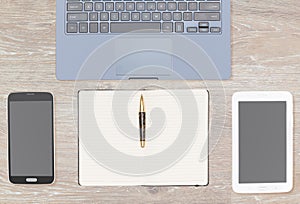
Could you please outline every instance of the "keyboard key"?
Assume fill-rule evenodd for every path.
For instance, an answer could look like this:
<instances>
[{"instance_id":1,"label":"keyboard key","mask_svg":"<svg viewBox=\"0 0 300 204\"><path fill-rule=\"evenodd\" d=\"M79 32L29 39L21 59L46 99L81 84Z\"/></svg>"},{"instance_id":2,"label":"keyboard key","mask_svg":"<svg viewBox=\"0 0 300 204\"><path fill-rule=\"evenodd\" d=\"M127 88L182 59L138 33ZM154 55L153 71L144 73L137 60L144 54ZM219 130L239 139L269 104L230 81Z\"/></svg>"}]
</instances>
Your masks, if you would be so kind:
<instances>
[{"instance_id":1,"label":"keyboard key","mask_svg":"<svg viewBox=\"0 0 300 204\"><path fill-rule=\"evenodd\" d=\"M206 28L210 27L209 26L209 23L207 22L199 22L199 27Z\"/></svg>"},{"instance_id":2,"label":"keyboard key","mask_svg":"<svg viewBox=\"0 0 300 204\"><path fill-rule=\"evenodd\" d=\"M174 12L173 15L173 20L176 21L181 21L182 19L182 13L178 12Z\"/></svg>"},{"instance_id":3,"label":"keyboard key","mask_svg":"<svg viewBox=\"0 0 300 204\"><path fill-rule=\"evenodd\" d=\"M87 11L92 11L93 9L93 3L89 2L88 2L84 4L84 10Z\"/></svg>"},{"instance_id":4,"label":"keyboard key","mask_svg":"<svg viewBox=\"0 0 300 204\"><path fill-rule=\"evenodd\" d=\"M114 12L110 13L110 20L113 21L118 21L119 19L119 13L117 12Z\"/></svg>"},{"instance_id":5,"label":"keyboard key","mask_svg":"<svg viewBox=\"0 0 300 204\"><path fill-rule=\"evenodd\" d=\"M209 28L201 28L200 26L199 31L199 32L206 33L210 32L209 31Z\"/></svg>"},{"instance_id":6,"label":"keyboard key","mask_svg":"<svg viewBox=\"0 0 300 204\"><path fill-rule=\"evenodd\" d=\"M160 32L161 26L162 25L158 22L112 22L110 25L110 29L111 33L118 33L137 32L147 32L147 33L151 32L151 33L155 32Z\"/></svg>"},{"instance_id":7,"label":"keyboard key","mask_svg":"<svg viewBox=\"0 0 300 204\"><path fill-rule=\"evenodd\" d=\"M67 23L67 33L77 33L77 24L75 23Z\"/></svg>"},{"instance_id":8,"label":"keyboard key","mask_svg":"<svg viewBox=\"0 0 300 204\"><path fill-rule=\"evenodd\" d=\"M89 20L92 21L98 21L98 13L94 12L95 13L90 13L89 16Z\"/></svg>"},{"instance_id":9,"label":"keyboard key","mask_svg":"<svg viewBox=\"0 0 300 204\"><path fill-rule=\"evenodd\" d=\"M171 11L175 11L177 8L177 3L175 2L168 2L167 6L168 4L168 10Z\"/></svg>"},{"instance_id":10,"label":"keyboard key","mask_svg":"<svg viewBox=\"0 0 300 204\"><path fill-rule=\"evenodd\" d=\"M87 33L88 31L88 23L80 23L79 26L79 32L82 33Z\"/></svg>"},{"instance_id":11,"label":"keyboard key","mask_svg":"<svg viewBox=\"0 0 300 204\"><path fill-rule=\"evenodd\" d=\"M161 19L161 13L157 12L153 12L152 15L152 20L155 21L160 21Z\"/></svg>"},{"instance_id":12,"label":"keyboard key","mask_svg":"<svg viewBox=\"0 0 300 204\"><path fill-rule=\"evenodd\" d=\"M136 12L132 12L131 19L133 21L139 21L140 19L140 13Z\"/></svg>"},{"instance_id":13,"label":"keyboard key","mask_svg":"<svg viewBox=\"0 0 300 204\"><path fill-rule=\"evenodd\" d=\"M136 6L136 10L139 11L144 11L145 9L145 3L143 2L137 2Z\"/></svg>"},{"instance_id":14,"label":"keyboard key","mask_svg":"<svg viewBox=\"0 0 300 204\"><path fill-rule=\"evenodd\" d=\"M162 31L165 32L173 32L173 23L169 22L163 22L162 25Z\"/></svg>"},{"instance_id":15,"label":"keyboard key","mask_svg":"<svg viewBox=\"0 0 300 204\"><path fill-rule=\"evenodd\" d=\"M192 33L196 33L197 31L197 27L188 27L187 30L187 32Z\"/></svg>"},{"instance_id":16,"label":"keyboard key","mask_svg":"<svg viewBox=\"0 0 300 204\"><path fill-rule=\"evenodd\" d=\"M184 32L184 23L182 22L176 22L175 25L175 32Z\"/></svg>"},{"instance_id":17,"label":"keyboard key","mask_svg":"<svg viewBox=\"0 0 300 204\"><path fill-rule=\"evenodd\" d=\"M141 21L150 21L151 19L151 13L149 12L143 12L142 15L141 19L143 20Z\"/></svg>"},{"instance_id":18,"label":"keyboard key","mask_svg":"<svg viewBox=\"0 0 300 204\"><path fill-rule=\"evenodd\" d=\"M199 5L199 9L202 11L219 11L220 9L220 3L216 2L200 2Z\"/></svg>"},{"instance_id":19,"label":"keyboard key","mask_svg":"<svg viewBox=\"0 0 300 204\"><path fill-rule=\"evenodd\" d=\"M70 21L87 21L88 19L88 14L86 13L68 13L67 16L67 20Z\"/></svg>"},{"instance_id":20,"label":"keyboard key","mask_svg":"<svg viewBox=\"0 0 300 204\"><path fill-rule=\"evenodd\" d=\"M94 23L90 23L89 26L89 32L92 33L98 33L98 23L92 22Z\"/></svg>"},{"instance_id":21,"label":"keyboard key","mask_svg":"<svg viewBox=\"0 0 300 204\"><path fill-rule=\"evenodd\" d=\"M108 21L109 19L109 17L108 12L101 12L100 15L100 20L103 21Z\"/></svg>"},{"instance_id":22,"label":"keyboard key","mask_svg":"<svg viewBox=\"0 0 300 204\"><path fill-rule=\"evenodd\" d=\"M126 5L126 10L129 11L134 11L135 9L135 4L132 2L127 2Z\"/></svg>"},{"instance_id":23,"label":"keyboard key","mask_svg":"<svg viewBox=\"0 0 300 204\"><path fill-rule=\"evenodd\" d=\"M101 2L96 2L95 5L95 11L103 11L104 7L103 9L103 3Z\"/></svg>"},{"instance_id":24,"label":"keyboard key","mask_svg":"<svg viewBox=\"0 0 300 204\"><path fill-rule=\"evenodd\" d=\"M108 33L109 31L109 24L107 23L100 23L100 32L103 33Z\"/></svg>"},{"instance_id":25,"label":"keyboard key","mask_svg":"<svg viewBox=\"0 0 300 204\"><path fill-rule=\"evenodd\" d=\"M147 2L147 10L150 11L155 11L156 9L156 4L153 2Z\"/></svg>"},{"instance_id":26,"label":"keyboard key","mask_svg":"<svg viewBox=\"0 0 300 204\"><path fill-rule=\"evenodd\" d=\"M211 27L210 30L211 33L220 33L221 32L221 28L219 27Z\"/></svg>"},{"instance_id":27,"label":"keyboard key","mask_svg":"<svg viewBox=\"0 0 300 204\"><path fill-rule=\"evenodd\" d=\"M181 11L186 11L187 9L187 3L185 2L179 2L178 5L178 10Z\"/></svg>"},{"instance_id":28,"label":"keyboard key","mask_svg":"<svg viewBox=\"0 0 300 204\"><path fill-rule=\"evenodd\" d=\"M194 20L197 21L220 21L220 13L205 13L195 12L194 15Z\"/></svg>"},{"instance_id":29,"label":"keyboard key","mask_svg":"<svg viewBox=\"0 0 300 204\"><path fill-rule=\"evenodd\" d=\"M166 9L166 3L164 2L158 2L157 5L157 10L160 11L165 11Z\"/></svg>"},{"instance_id":30,"label":"keyboard key","mask_svg":"<svg viewBox=\"0 0 300 204\"><path fill-rule=\"evenodd\" d=\"M192 21L192 12L184 12L183 16L183 20L186 21Z\"/></svg>"},{"instance_id":31,"label":"keyboard key","mask_svg":"<svg viewBox=\"0 0 300 204\"><path fill-rule=\"evenodd\" d=\"M83 7L83 4L79 2L75 2L77 3L68 3L67 6L67 10L70 11L82 11Z\"/></svg>"},{"instance_id":32,"label":"keyboard key","mask_svg":"<svg viewBox=\"0 0 300 204\"><path fill-rule=\"evenodd\" d=\"M106 2L105 5L105 10L108 11L113 11L114 9L114 4L111 2Z\"/></svg>"},{"instance_id":33,"label":"keyboard key","mask_svg":"<svg viewBox=\"0 0 300 204\"><path fill-rule=\"evenodd\" d=\"M191 11L196 11L197 9L197 2L189 2L188 5L188 10Z\"/></svg>"},{"instance_id":34,"label":"keyboard key","mask_svg":"<svg viewBox=\"0 0 300 204\"><path fill-rule=\"evenodd\" d=\"M130 13L128 12L122 12L121 15L121 20L124 21L129 21L130 19Z\"/></svg>"},{"instance_id":35,"label":"keyboard key","mask_svg":"<svg viewBox=\"0 0 300 204\"><path fill-rule=\"evenodd\" d=\"M122 2L116 2L115 7L116 11L124 11L124 3Z\"/></svg>"},{"instance_id":36,"label":"keyboard key","mask_svg":"<svg viewBox=\"0 0 300 204\"><path fill-rule=\"evenodd\" d=\"M169 12L166 12L162 13L162 20L165 21L171 21L172 19L172 14Z\"/></svg>"}]
</instances>

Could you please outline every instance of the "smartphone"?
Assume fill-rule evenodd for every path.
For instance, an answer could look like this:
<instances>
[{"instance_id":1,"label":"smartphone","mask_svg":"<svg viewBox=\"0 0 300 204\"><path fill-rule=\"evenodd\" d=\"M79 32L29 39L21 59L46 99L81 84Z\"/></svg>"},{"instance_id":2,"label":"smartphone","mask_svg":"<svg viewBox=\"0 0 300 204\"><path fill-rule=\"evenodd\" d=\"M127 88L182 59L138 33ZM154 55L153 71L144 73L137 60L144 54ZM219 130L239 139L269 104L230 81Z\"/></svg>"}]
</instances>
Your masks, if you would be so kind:
<instances>
[{"instance_id":1,"label":"smartphone","mask_svg":"<svg viewBox=\"0 0 300 204\"><path fill-rule=\"evenodd\" d=\"M8 98L8 132L9 178L10 182L20 184L45 184L52 183L54 179L54 138L53 115L53 98L52 94L43 92L29 92L27 93L11 93Z\"/></svg>"}]
</instances>

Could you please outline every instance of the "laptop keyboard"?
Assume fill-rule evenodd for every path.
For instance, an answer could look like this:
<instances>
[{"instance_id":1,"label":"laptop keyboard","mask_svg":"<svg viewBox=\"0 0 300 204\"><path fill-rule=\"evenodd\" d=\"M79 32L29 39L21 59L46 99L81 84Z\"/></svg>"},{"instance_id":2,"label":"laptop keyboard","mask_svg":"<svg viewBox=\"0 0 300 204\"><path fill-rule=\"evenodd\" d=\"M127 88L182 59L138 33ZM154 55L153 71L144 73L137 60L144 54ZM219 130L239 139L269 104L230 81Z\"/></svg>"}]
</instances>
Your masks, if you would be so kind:
<instances>
[{"instance_id":1,"label":"laptop keyboard","mask_svg":"<svg viewBox=\"0 0 300 204\"><path fill-rule=\"evenodd\" d=\"M221 20L221 0L143 0L83 0L66 0L66 25L65 29L67 34L95 34L122 33L133 32L156 33L179 33L202 34L210 35L222 33Z\"/></svg>"}]
</instances>

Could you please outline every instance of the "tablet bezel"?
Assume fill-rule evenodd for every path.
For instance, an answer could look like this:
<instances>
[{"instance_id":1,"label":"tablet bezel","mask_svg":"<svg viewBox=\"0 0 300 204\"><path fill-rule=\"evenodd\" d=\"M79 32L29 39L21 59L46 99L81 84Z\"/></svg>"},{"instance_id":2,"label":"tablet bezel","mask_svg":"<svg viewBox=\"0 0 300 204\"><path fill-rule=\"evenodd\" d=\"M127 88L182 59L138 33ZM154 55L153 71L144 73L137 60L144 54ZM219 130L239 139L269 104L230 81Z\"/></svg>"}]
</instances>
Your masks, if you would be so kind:
<instances>
[{"instance_id":1,"label":"tablet bezel","mask_svg":"<svg viewBox=\"0 0 300 204\"><path fill-rule=\"evenodd\" d=\"M291 93L282 91L278 91L274 92L238 92L233 95L232 100L232 187L235 192L240 193L266 193L287 192L291 191L293 187L293 97ZM239 183L239 118L239 102L250 102L252 101L285 101L286 103L286 152L286 165L286 177L287 179L285 183Z\"/></svg>"}]
</instances>

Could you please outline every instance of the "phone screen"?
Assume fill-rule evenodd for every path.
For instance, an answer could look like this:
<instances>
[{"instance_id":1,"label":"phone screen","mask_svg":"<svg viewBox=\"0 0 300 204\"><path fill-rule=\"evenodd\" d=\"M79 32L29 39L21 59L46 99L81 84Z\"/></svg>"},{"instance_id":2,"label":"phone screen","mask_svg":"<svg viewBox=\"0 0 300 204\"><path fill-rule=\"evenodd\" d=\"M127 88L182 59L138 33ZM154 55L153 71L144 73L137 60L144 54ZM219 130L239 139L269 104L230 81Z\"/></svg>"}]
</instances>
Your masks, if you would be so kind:
<instances>
[{"instance_id":1,"label":"phone screen","mask_svg":"<svg viewBox=\"0 0 300 204\"><path fill-rule=\"evenodd\" d=\"M53 110L52 112L53 106L52 95L50 100L46 97L39 98L39 94L35 94L34 96L30 95L13 99L13 96L9 103L9 137L10 177L15 177L19 178L26 177L20 180L26 180L27 177L32 177L39 179L38 182L48 177L53 177Z\"/></svg>"},{"instance_id":2,"label":"phone screen","mask_svg":"<svg viewBox=\"0 0 300 204\"><path fill-rule=\"evenodd\" d=\"M286 182L286 170L287 164L286 162L287 150L286 139L287 141L286 130L286 101L276 101L258 102L252 101L250 102L239 102L239 183L271 183Z\"/></svg>"}]
</instances>

